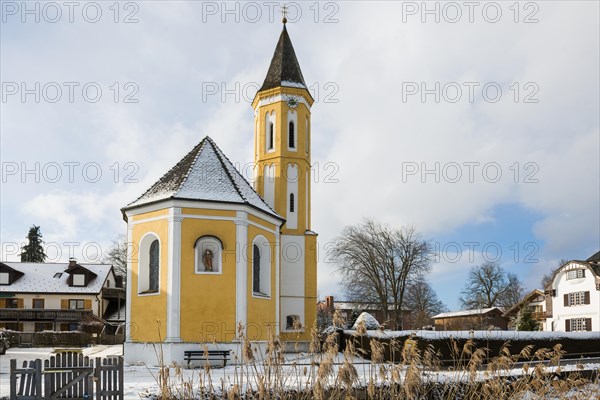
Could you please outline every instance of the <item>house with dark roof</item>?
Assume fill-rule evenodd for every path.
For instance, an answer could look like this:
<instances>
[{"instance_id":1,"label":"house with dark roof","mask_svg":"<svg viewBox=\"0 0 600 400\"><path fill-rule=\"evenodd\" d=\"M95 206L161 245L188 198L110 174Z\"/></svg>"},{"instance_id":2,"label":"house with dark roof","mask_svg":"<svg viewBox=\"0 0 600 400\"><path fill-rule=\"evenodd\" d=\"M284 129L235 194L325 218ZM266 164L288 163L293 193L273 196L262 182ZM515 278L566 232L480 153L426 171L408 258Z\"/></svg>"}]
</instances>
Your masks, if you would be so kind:
<instances>
[{"instance_id":1,"label":"house with dark roof","mask_svg":"<svg viewBox=\"0 0 600 400\"><path fill-rule=\"evenodd\" d=\"M123 306L125 302L125 290L122 286L122 279L115 274L111 265L103 264L78 264L74 259L67 263L40 263L0 262L0 328L26 332L35 332L47 330L60 331L80 330L80 321L93 320L104 323L104 317L111 315L113 325L124 324L125 318ZM120 315L113 316L116 310L122 310Z\"/></svg>"},{"instance_id":2,"label":"house with dark roof","mask_svg":"<svg viewBox=\"0 0 600 400\"><path fill-rule=\"evenodd\" d=\"M527 294L516 304L508 309L504 314L508 321L508 329L514 329L517 316L524 309L530 310L532 319L537 322L538 330L543 330L546 320L546 300L543 290L535 289Z\"/></svg>"},{"instance_id":3,"label":"house with dark roof","mask_svg":"<svg viewBox=\"0 0 600 400\"><path fill-rule=\"evenodd\" d=\"M600 251L585 260L572 260L559 267L554 273L550 284L545 288L546 304L546 320L544 330L569 332L578 331L600 331Z\"/></svg>"},{"instance_id":4,"label":"house with dark roof","mask_svg":"<svg viewBox=\"0 0 600 400\"><path fill-rule=\"evenodd\" d=\"M395 322L397 313L393 305L389 305L387 314L383 311L381 305L375 303L369 302L334 300L334 296L326 296L324 301L318 302L317 307L320 311L333 315L334 310L338 310L340 316L346 324L351 324L362 312L366 312L370 314L377 320L380 325L393 330L414 329L421 328L414 325L413 320L413 310L405 309L401 311L402 316L398 319L402 321L402 326L396 326Z\"/></svg>"}]
</instances>

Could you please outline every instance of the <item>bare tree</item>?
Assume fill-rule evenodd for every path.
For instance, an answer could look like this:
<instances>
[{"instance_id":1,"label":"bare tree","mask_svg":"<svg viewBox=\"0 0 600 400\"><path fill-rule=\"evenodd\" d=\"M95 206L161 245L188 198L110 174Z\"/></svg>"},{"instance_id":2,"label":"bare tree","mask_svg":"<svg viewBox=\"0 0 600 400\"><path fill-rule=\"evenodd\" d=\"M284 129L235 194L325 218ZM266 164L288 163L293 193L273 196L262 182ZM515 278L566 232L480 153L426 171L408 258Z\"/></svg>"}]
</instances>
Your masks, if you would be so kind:
<instances>
[{"instance_id":1,"label":"bare tree","mask_svg":"<svg viewBox=\"0 0 600 400\"><path fill-rule=\"evenodd\" d=\"M423 277L419 277L408 287L406 297L406 308L413 310L413 322L415 327L419 328L433 323L431 317L435 315L448 310L444 303L438 299L437 295L431 286Z\"/></svg>"},{"instance_id":2,"label":"bare tree","mask_svg":"<svg viewBox=\"0 0 600 400\"><path fill-rule=\"evenodd\" d=\"M459 301L462 307L466 309L474 309L494 307L509 307L517 303L523 295L524 289L520 281L516 275L511 273L507 274L499 264L495 262L486 262L481 265L475 267L470 270L468 279Z\"/></svg>"},{"instance_id":3,"label":"bare tree","mask_svg":"<svg viewBox=\"0 0 600 400\"><path fill-rule=\"evenodd\" d=\"M338 264L338 270L342 276L342 284L349 300L375 303L380 308L386 321L391 321L395 328L402 327L402 311L407 287L418 274L429 270L431 251L430 245L419 236L413 227L403 227L399 229L394 229L366 218L360 225L345 227L340 237L336 239L329 253Z\"/></svg>"},{"instance_id":4,"label":"bare tree","mask_svg":"<svg viewBox=\"0 0 600 400\"><path fill-rule=\"evenodd\" d=\"M550 271L542 277L541 281L542 289L543 290L552 283L553 278L555 273L558 269L569 261L565 259L561 259L556 267L555 267Z\"/></svg>"},{"instance_id":5,"label":"bare tree","mask_svg":"<svg viewBox=\"0 0 600 400\"><path fill-rule=\"evenodd\" d=\"M103 262L112 265L116 274L122 277L123 281L125 282L127 274L127 256L128 244L126 240L125 235L121 234L117 236L117 238L112 241L111 246L106 253L105 257L103 257Z\"/></svg>"}]
</instances>

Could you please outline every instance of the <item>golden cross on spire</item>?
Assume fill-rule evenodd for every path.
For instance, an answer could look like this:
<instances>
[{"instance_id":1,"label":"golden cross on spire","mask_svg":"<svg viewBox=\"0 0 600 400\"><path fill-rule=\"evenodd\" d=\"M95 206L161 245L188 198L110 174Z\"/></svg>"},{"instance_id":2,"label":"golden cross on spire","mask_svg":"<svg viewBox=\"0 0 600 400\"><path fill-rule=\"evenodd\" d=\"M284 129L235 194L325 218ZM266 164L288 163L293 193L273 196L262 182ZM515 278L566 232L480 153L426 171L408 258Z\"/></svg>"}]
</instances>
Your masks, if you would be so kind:
<instances>
[{"instance_id":1,"label":"golden cross on spire","mask_svg":"<svg viewBox=\"0 0 600 400\"><path fill-rule=\"evenodd\" d=\"M283 24L286 24L287 22L287 5L284 4L282 7L282 20Z\"/></svg>"}]
</instances>

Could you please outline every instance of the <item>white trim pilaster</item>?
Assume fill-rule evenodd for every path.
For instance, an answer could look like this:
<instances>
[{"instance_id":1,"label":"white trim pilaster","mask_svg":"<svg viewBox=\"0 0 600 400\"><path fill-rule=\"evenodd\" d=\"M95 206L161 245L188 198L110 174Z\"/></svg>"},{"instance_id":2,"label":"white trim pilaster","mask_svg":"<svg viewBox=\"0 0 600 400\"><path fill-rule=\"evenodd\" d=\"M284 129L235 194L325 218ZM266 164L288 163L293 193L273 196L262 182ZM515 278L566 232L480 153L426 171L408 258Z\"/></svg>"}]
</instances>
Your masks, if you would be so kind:
<instances>
[{"instance_id":1,"label":"white trim pilaster","mask_svg":"<svg viewBox=\"0 0 600 400\"><path fill-rule=\"evenodd\" d=\"M134 254L134 249L138 248L138 246L134 246L132 242L133 240L133 225L130 221L127 226L127 259L126 282L126 325L125 323L126 330L126 342L132 342L131 333L131 313L132 291L132 262Z\"/></svg>"},{"instance_id":2,"label":"white trim pilaster","mask_svg":"<svg viewBox=\"0 0 600 400\"><path fill-rule=\"evenodd\" d=\"M274 331L278 333L280 332L280 276L280 260L281 256L280 247L280 229L277 225L275 235L275 266L276 276L275 280L276 284L275 293L275 304L276 308L275 313L275 324Z\"/></svg>"},{"instance_id":3,"label":"white trim pilaster","mask_svg":"<svg viewBox=\"0 0 600 400\"><path fill-rule=\"evenodd\" d=\"M167 283L167 333L166 342L182 342L180 330L180 298L181 262L181 223L183 219L181 216L181 208L177 207L169 208L168 225L168 260Z\"/></svg>"},{"instance_id":4,"label":"white trim pilaster","mask_svg":"<svg viewBox=\"0 0 600 400\"><path fill-rule=\"evenodd\" d=\"M236 313L236 323L241 323L245 329L247 322L247 298L248 288L247 279L248 259L250 252L248 248L248 214L242 211L238 211L234 222L236 226Z\"/></svg>"}]
</instances>

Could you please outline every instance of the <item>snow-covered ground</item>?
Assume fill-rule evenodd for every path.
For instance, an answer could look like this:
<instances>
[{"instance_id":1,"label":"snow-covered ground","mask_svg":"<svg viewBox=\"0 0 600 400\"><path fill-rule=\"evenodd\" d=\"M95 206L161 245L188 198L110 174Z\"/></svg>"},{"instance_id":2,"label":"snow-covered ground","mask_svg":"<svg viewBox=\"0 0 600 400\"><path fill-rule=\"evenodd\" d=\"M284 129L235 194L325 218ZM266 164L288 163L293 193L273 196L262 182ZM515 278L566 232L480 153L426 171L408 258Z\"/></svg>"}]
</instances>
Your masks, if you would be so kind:
<instances>
[{"instance_id":1,"label":"snow-covered ground","mask_svg":"<svg viewBox=\"0 0 600 400\"><path fill-rule=\"evenodd\" d=\"M149 367L137 365L126 365L124 370L125 374L124 379L125 384L124 393L126 399L139 399L146 395L158 393L157 377L159 369L155 367ZM283 378L283 385L292 389L302 389L311 379L311 373L316 373L316 367L311 369L311 355L301 354L287 354L279 376ZM243 367L231 365L224 368L212 369L210 373L210 380L215 388L228 388L235 384L243 383L244 388L248 382L258 382L257 375L261 375L264 371L261 366L253 367L247 366ZM9 396L9 365L10 359L17 359L20 364L23 360L42 359L47 359L54 354L56 350L52 348L10 348L6 354L0 357L0 397ZM351 361L356 369L361 386L366 386L370 378L378 379L379 365L374 365L369 362L354 356ZM468 380L468 373L463 372L437 371L423 371L421 379L433 382L455 382ZM202 369L196 370L188 369L178 370L172 369L171 376L174 382L192 382L194 388L198 388L200 382L207 377ZM122 345L114 346L95 346L82 349L83 354L92 357L100 357L122 354ZM334 360L332 377L336 375L344 361L344 354L338 353ZM524 374L521 368L507 371L507 375L517 376ZM584 369L600 369L600 364L583 364ZM574 370L582 367L575 365L564 365L562 371ZM484 372L478 372L478 379L483 379L487 377ZM600 394L600 388L594 388L595 392ZM393 368L388 363L383 368Z\"/></svg>"}]
</instances>

